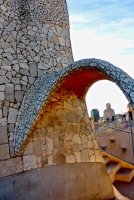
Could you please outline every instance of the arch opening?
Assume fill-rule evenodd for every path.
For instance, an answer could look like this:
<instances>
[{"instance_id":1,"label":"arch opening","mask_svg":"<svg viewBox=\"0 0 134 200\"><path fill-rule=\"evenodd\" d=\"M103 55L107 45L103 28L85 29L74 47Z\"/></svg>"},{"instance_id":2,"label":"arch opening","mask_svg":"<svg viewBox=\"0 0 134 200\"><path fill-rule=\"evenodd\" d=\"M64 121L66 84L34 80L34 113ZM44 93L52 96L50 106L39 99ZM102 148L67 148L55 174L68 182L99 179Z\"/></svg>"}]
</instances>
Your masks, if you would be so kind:
<instances>
[{"instance_id":1,"label":"arch opening","mask_svg":"<svg viewBox=\"0 0 134 200\"><path fill-rule=\"evenodd\" d=\"M93 109L98 109L101 117L103 116L103 113L106 108L106 103L110 103L112 107L115 111L116 114L125 114L128 101L125 95L124 94L116 84L108 80L102 80L95 82L88 90L86 94L86 102L89 113L89 117L91 115L90 112Z\"/></svg>"},{"instance_id":2,"label":"arch opening","mask_svg":"<svg viewBox=\"0 0 134 200\"><path fill-rule=\"evenodd\" d=\"M86 94L87 90L95 83L98 81L103 80L107 80L112 81L109 77L102 73L98 71L93 69L88 69L90 70L86 70L79 72L77 72L68 78L63 84L63 86L68 87L80 98L82 98L86 96L84 95L82 94Z\"/></svg>"},{"instance_id":3,"label":"arch opening","mask_svg":"<svg viewBox=\"0 0 134 200\"><path fill-rule=\"evenodd\" d=\"M27 144L30 134L43 112L44 107L49 103L49 101L57 90L62 86L67 86L82 100L90 86L97 81L102 80L109 80L116 83L122 91L128 100L130 104L134 107L134 80L127 74L122 70L107 62L97 59L85 59L73 63L56 74L46 75L43 76L36 81L30 89L25 97L24 97L22 105L20 110L18 116L15 129L15 142L14 140L15 150L16 154L20 154L24 150L23 146Z\"/></svg>"}]
</instances>

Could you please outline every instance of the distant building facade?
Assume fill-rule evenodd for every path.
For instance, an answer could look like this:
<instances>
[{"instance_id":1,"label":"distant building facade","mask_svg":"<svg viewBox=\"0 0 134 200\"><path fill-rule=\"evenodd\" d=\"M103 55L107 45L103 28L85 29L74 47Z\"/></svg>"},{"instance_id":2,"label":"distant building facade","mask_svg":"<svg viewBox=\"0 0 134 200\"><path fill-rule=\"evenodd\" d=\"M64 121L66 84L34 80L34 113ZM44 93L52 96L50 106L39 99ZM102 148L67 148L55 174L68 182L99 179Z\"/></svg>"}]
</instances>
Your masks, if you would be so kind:
<instances>
[{"instance_id":1,"label":"distant building facade","mask_svg":"<svg viewBox=\"0 0 134 200\"><path fill-rule=\"evenodd\" d=\"M100 117L99 110L97 109L92 109L91 112L91 117L95 118L94 119L94 122L98 122L98 121Z\"/></svg>"},{"instance_id":2,"label":"distant building facade","mask_svg":"<svg viewBox=\"0 0 134 200\"><path fill-rule=\"evenodd\" d=\"M109 103L106 104L106 109L104 111L103 117L105 121L110 122L114 121L115 119L115 111L111 108L111 104Z\"/></svg>"}]
</instances>

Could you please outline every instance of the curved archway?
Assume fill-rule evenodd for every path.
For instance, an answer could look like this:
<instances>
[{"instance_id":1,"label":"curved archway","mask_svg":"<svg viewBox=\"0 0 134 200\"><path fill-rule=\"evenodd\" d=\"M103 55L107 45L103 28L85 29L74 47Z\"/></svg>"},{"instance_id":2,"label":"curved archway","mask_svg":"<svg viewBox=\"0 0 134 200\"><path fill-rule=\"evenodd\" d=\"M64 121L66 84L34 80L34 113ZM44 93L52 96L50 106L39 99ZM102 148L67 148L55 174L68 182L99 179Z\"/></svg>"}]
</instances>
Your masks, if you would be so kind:
<instances>
[{"instance_id":1,"label":"curved archway","mask_svg":"<svg viewBox=\"0 0 134 200\"><path fill-rule=\"evenodd\" d=\"M42 114L44 108L48 103L50 99L58 89L62 86L66 86L70 88L77 96L77 97L82 99L90 86L94 83L99 80L109 80L116 83L122 91L130 103L134 108L134 90L133 88L134 84L134 80L126 73L122 70L115 66L105 61L97 59L86 59L75 62L62 70L58 74L45 75L38 79L36 81L33 85L29 90L26 96L24 97L21 108L19 112L16 124L15 131L15 142L14 140L15 150L16 154L20 154L23 152L26 145L29 139L30 134L36 123Z\"/></svg>"},{"instance_id":2,"label":"curved archway","mask_svg":"<svg viewBox=\"0 0 134 200\"><path fill-rule=\"evenodd\" d=\"M89 116L91 116L91 110L96 108L97 110L98 108L100 116L103 116L104 112L104 111L106 108L106 103L109 102L114 110L115 110L116 114L122 114L126 111L126 107L128 103L128 101L123 93L120 89L116 84L108 80L100 80L102 81L98 81L92 85L88 91L87 90L86 97L86 103L88 110Z\"/></svg>"}]
</instances>

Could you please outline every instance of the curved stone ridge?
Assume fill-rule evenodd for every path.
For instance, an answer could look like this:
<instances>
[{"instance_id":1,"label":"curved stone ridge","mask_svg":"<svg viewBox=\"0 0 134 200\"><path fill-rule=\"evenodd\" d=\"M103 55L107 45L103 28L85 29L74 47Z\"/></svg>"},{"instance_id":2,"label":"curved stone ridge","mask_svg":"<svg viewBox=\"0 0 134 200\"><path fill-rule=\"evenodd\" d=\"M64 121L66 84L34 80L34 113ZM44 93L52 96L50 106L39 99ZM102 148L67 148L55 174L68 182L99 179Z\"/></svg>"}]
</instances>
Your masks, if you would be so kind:
<instances>
[{"instance_id":1,"label":"curved stone ridge","mask_svg":"<svg viewBox=\"0 0 134 200\"><path fill-rule=\"evenodd\" d=\"M38 21L46 23L58 24L63 22L65 19L67 15L67 11L66 2L62 0L60 1L53 1L49 0L45 1L41 0L12 0L12 6L18 13L17 15L22 19L24 19L29 18L33 20L31 21ZM54 15L50 14L53 13L54 13ZM45 16L44 14L45 12Z\"/></svg>"},{"instance_id":2,"label":"curved stone ridge","mask_svg":"<svg viewBox=\"0 0 134 200\"><path fill-rule=\"evenodd\" d=\"M15 149L16 154L20 154L24 151L23 147L28 141L31 132L33 127L40 117L46 104L48 103L49 99L68 77L75 73L80 72L87 70L94 69L104 74L114 82L117 84L124 94L133 107L134 107L134 79L129 76L129 75L119 68L105 61L97 59L86 59L75 62L62 70L58 73L49 75L45 75L40 78L38 78L32 87L31 87L26 95L23 100L21 108L19 112L16 124L15 131L14 143Z\"/></svg>"}]
</instances>

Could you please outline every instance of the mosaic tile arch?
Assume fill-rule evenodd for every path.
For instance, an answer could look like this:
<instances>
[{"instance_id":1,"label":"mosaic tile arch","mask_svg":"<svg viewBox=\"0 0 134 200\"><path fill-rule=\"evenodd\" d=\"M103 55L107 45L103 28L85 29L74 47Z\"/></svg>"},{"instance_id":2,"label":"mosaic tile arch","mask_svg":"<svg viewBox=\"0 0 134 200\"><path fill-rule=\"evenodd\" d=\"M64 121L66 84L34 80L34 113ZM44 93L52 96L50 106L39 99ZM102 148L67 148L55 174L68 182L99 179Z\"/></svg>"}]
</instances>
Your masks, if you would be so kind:
<instances>
[{"instance_id":1,"label":"mosaic tile arch","mask_svg":"<svg viewBox=\"0 0 134 200\"><path fill-rule=\"evenodd\" d=\"M22 154L27 144L30 139L30 135L37 122L40 118L46 105L47 105L49 101L56 91L63 85L68 87L72 87L71 89L78 95L86 90L88 85L90 86L95 82L99 80L106 79L112 81L117 84L124 94L133 107L134 109L134 79L122 70L119 68L113 65L108 62L98 59L84 59L73 63L59 72L57 73L45 75L37 79L24 97L22 103L17 119L16 124L14 138L15 153L18 155ZM78 83L78 88L77 86Z\"/></svg>"}]
</instances>

